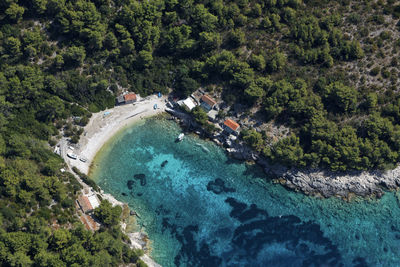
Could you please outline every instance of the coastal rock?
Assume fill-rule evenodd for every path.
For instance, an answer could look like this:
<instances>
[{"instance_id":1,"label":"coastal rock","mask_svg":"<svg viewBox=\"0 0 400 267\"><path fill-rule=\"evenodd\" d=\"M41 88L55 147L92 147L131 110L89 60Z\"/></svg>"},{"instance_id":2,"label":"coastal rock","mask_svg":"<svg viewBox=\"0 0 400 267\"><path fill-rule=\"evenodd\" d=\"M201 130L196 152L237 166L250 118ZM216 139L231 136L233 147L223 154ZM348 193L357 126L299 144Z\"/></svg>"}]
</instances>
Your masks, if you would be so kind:
<instances>
[{"instance_id":1,"label":"coastal rock","mask_svg":"<svg viewBox=\"0 0 400 267\"><path fill-rule=\"evenodd\" d=\"M324 170L314 169L302 170L293 168L289 169L279 164L272 164L264 158L256 157L256 163L263 167L265 173L272 178L281 181L285 181L284 185L289 188L301 191L306 194L321 195L325 197L339 196L347 198L350 193L360 196L367 196L374 195L379 198L384 194L384 190L394 189L400 187L400 166L392 170L386 171L352 171L340 173ZM246 158L245 153L247 153L246 148L239 149L236 147L234 148L229 148L230 155L238 159ZM253 154L249 153L249 159L253 159ZM237 146L245 147L244 143Z\"/></svg>"},{"instance_id":2,"label":"coastal rock","mask_svg":"<svg viewBox=\"0 0 400 267\"><path fill-rule=\"evenodd\" d=\"M337 196L346 197L350 192L360 196L374 195L381 198L384 189L394 189L399 182L398 175L392 175L399 172L399 168L385 172L370 172L336 173L328 171L314 170L309 170L303 171L293 169L286 171L282 176L279 170L276 174L274 168L268 168L268 171L273 173L279 177L283 177L286 181L285 185L291 188L297 189L309 194L321 194L325 197Z\"/></svg>"}]
</instances>

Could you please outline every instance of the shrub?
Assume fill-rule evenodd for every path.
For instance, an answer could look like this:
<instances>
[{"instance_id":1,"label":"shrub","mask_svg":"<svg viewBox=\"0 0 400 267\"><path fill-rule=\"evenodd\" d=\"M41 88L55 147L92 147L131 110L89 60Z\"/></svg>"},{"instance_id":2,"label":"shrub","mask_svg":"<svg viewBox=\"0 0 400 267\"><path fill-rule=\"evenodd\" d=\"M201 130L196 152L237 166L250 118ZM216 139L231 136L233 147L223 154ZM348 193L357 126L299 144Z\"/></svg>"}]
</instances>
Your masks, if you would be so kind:
<instances>
[{"instance_id":1,"label":"shrub","mask_svg":"<svg viewBox=\"0 0 400 267\"><path fill-rule=\"evenodd\" d=\"M94 181L89 178L86 174L84 174L81 172L74 166L73 168L72 166L72 170L80 177L82 181L93 188L94 190L99 192L100 190L100 189Z\"/></svg>"},{"instance_id":2,"label":"shrub","mask_svg":"<svg viewBox=\"0 0 400 267\"><path fill-rule=\"evenodd\" d=\"M379 74L380 70L380 68L379 67L375 67L370 71L370 75L375 76L377 76Z\"/></svg>"}]
</instances>

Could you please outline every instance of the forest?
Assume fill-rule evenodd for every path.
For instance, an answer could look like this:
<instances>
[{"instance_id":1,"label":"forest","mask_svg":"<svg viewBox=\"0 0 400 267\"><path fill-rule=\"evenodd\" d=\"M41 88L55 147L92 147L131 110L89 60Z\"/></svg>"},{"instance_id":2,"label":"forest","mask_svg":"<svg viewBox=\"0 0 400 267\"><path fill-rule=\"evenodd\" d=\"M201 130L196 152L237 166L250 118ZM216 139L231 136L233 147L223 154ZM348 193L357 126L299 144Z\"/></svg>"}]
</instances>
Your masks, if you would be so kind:
<instances>
[{"instance_id":1,"label":"forest","mask_svg":"<svg viewBox=\"0 0 400 267\"><path fill-rule=\"evenodd\" d=\"M399 56L400 4L394 0L180 0L153 0L145 1L123 0L0 0L0 261L5 266L107 266L136 261L140 252L131 250L122 242L127 240L113 219L107 218L108 225L95 234L84 230L74 214L74 202L79 185L71 175L59 171L63 164L62 160L49 149L63 133L76 143L92 113L114 106L115 96L123 88L144 96L158 92L167 93L171 87L174 94L184 97L201 87L211 94L220 96L228 106L243 105L248 112L276 125L283 125L291 131L279 140L272 140L266 132L250 128L242 132L243 139L252 147L274 162L296 167L323 168L335 171L385 169L394 168L400 158L400 131ZM204 122L204 114L195 110L196 120ZM102 219L105 213L98 211L97 215ZM75 124L66 120L75 117Z\"/></svg>"}]
</instances>

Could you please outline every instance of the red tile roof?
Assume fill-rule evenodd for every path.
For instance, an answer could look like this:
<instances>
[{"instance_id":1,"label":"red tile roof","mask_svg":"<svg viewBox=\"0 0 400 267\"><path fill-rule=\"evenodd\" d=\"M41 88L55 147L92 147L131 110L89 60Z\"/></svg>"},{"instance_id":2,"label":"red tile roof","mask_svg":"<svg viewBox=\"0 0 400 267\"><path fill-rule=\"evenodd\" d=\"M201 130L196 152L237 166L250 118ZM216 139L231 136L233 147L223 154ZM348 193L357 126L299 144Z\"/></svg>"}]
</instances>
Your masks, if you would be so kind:
<instances>
[{"instance_id":1,"label":"red tile roof","mask_svg":"<svg viewBox=\"0 0 400 267\"><path fill-rule=\"evenodd\" d=\"M124 100L127 101L133 101L131 100L135 101L137 98L135 93L130 93L125 95L124 96Z\"/></svg>"},{"instance_id":2,"label":"red tile roof","mask_svg":"<svg viewBox=\"0 0 400 267\"><path fill-rule=\"evenodd\" d=\"M234 131L236 131L240 126L239 124L230 119L229 119L225 121L224 124L224 125L228 127Z\"/></svg>"},{"instance_id":3,"label":"red tile roof","mask_svg":"<svg viewBox=\"0 0 400 267\"><path fill-rule=\"evenodd\" d=\"M82 222L84 224L87 230L98 230L99 227L98 226L91 216L84 214L80 216L81 223Z\"/></svg>"},{"instance_id":4,"label":"red tile roof","mask_svg":"<svg viewBox=\"0 0 400 267\"><path fill-rule=\"evenodd\" d=\"M207 95L203 95L201 99L201 101L205 102L206 103L210 106L213 107L216 103L216 101L214 99Z\"/></svg>"},{"instance_id":5,"label":"red tile roof","mask_svg":"<svg viewBox=\"0 0 400 267\"><path fill-rule=\"evenodd\" d=\"M79 204L82 209L82 211L86 213L88 211L94 210L93 209L93 208L87 196L79 196L78 199Z\"/></svg>"}]
</instances>

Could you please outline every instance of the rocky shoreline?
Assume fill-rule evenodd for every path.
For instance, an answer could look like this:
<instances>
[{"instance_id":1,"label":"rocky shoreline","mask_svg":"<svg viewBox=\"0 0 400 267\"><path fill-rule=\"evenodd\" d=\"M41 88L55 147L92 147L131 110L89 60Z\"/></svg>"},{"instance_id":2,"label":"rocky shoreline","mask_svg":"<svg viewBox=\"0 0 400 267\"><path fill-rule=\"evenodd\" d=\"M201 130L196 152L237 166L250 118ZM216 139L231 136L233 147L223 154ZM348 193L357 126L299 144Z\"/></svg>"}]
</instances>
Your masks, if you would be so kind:
<instances>
[{"instance_id":1,"label":"rocky shoreline","mask_svg":"<svg viewBox=\"0 0 400 267\"><path fill-rule=\"evenodd\" d=\"M309 195L319 195L327 198L334 196L340 197L348 200L353 195L365 197L370 196L375 196L379 198L383 195L385 190L392 190L400 187L400 167L387 171L370 171L335 172L316 169L302 170L294 168L287 168L283 166L271 163L252 151L242 142L237 142L233 148L227 148L228 153L234 158L242 160L253 161L260 165L268 175L272 176L275 181L291 189L302 192Z\"/></svg>"},{"instance_id":2,"label":"rocky shoreline","mask_svg":"<svg viewBox=\"0 0 400 267\"><path fill-rule=\"evenodd\" d=\"M333 197L339 197L348 200L354 195L365 197L374 196L379 198L384 194L385 190L392 190L400 187L400 166L388 171L361 171L333 172L328 170L314 169L304 169L288 168L284 166L276 164L271 164L269 161L250 149L243 141L237 140L228 146L224 146L224 141L218 136L210 136L211 140L218 145L225 148L229 155L236 159L255 162L262 167L266 174L270 176L275 182L294 190L302 192L308 195L321 196L326 198ZM189 127L196 126L185 117L178 119L175 117L180 117L180 112L173 112L166 110L174 116L177 121ZM197 129L194 133L199 134Z\"/></svg>"}]
</instances>

